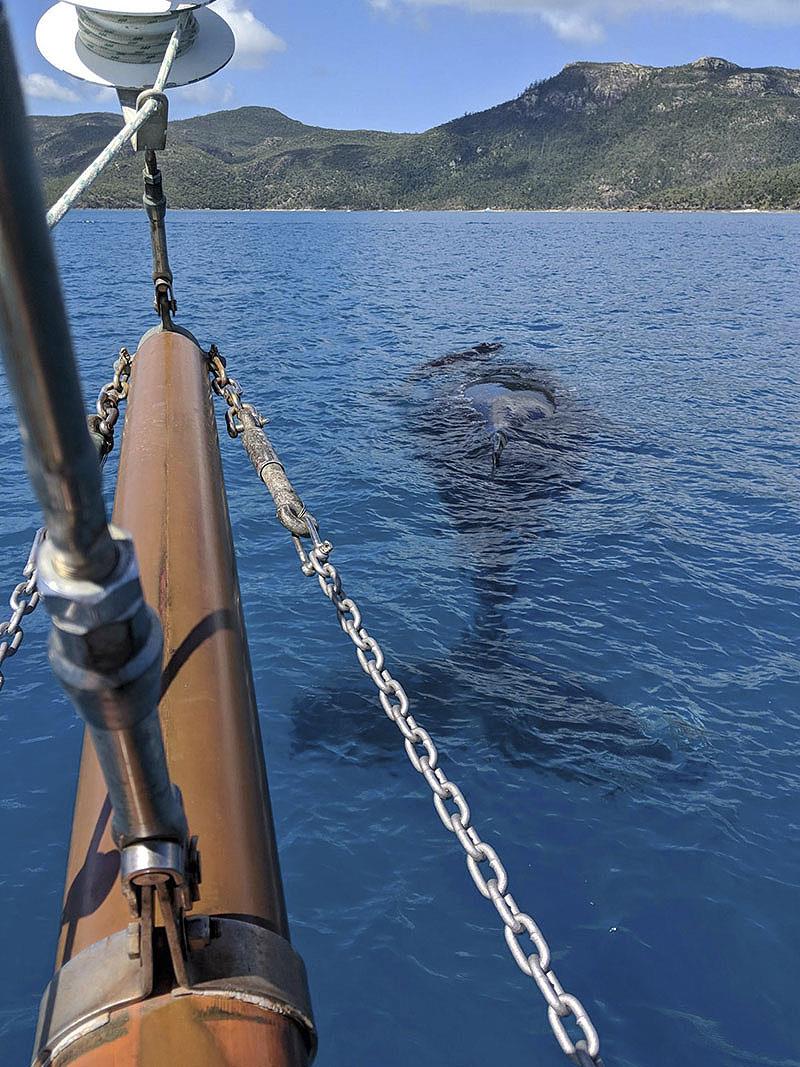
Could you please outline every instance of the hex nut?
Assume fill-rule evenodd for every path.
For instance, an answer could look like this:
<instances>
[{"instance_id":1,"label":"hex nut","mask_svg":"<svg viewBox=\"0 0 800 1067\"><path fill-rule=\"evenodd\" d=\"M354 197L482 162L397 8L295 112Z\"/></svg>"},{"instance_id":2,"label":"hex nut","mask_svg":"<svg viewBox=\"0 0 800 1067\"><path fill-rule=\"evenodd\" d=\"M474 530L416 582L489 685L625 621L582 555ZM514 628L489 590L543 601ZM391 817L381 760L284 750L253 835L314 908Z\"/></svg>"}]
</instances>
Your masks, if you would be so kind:
<instances>
[{"instance_id":1,"label":"hex nut","mask_svg":"<svg viewBox=\"0 0 800 1067\"><path fill-rule=\"evenodd\" d=\"M59 573L55 566L55 557L52 546L46 539L37 559L38 573L37 587L54 624L61 630L76 635L84 635L103 626L131 618L144 603L134 546L127 534L113 526L109 528L118 551L117 565L111 575L102 582L66 577Z\"/></svg>"}]
</instances>

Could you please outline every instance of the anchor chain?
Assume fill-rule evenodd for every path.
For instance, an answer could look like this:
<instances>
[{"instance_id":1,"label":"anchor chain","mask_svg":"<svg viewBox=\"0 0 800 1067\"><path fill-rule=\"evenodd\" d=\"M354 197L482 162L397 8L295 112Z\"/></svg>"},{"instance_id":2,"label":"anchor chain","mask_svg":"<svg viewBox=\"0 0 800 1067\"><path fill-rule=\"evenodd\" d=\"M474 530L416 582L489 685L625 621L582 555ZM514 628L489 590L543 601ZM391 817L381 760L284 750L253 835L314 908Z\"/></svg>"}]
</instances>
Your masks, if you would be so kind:
<instances>
[{"instance_id":1,"label":"anchor chain","mask_svg":"<svg viewBox=\"0 0 800 1067\"><path fill-rule=\"evenodd\" d=\"M39 549L47 531L42 527L35 535L23 573L24 580L15 587L9 599L12 614L9 619L0 623L0 692L6 682L2 669L6 660L12 658L18 651L24 639L22 620L34 612L40 603L40 595L37 589L37 573L36 561ZM113 366L113 380L103 386L99 394L96 406L96 414L90 415L87 420L90 432L97 441L101 464L113 449L115 441L114 431L120 415L120 405L128 396L132 357L124 346Z\"/></svg>"},{"instance_id":2,"label":"anchor chain","mask_svg":"<svg viewBox=\"0 0 800 1067\"><path fill-rule=\"evenodd\" d=\"M291 483L283 465L264 431L267 420L254 406L243 401L242 389L238 382L227 375L225 360L213 344L207 356L213 391L227 403L226 422L229 436L234 439L240 438L255 470L273 498L278 520L294 536L309 537L309 530L305 520L306 509Z\"/></svg>"},{"instance_id":3,"label":"anchor chain","mask_svg":"<svg viewBox=\"0 0 800 1067\"><path fill-rule=\"evenodd\" d=\"M245 412L249 413L261 428L269 421L252 405L243 401L243 391L237 380L227 376L227 362L213 343L208 351L208 362L212 388L215 394L225 401L227 408L225 415L227 431L231 438L235 439L244 433L245 429L242 417Z\"/></svg>"},{"instance_id":4,"label":"anchor chain","mask_svg":"<svg viewBox=\"0 0 800 1067\"><path fill-rule=\"evenodd\" d=\"M12 610L10 618L0 623L0 692L4 686L5 680L2 668L6 660L14 656L19 649L24 638L22 620L36 609L40 601L40 595L36 588L37 580L36 557L46 531L42 528L37 531L23 572L24 580L15 587L9 599L9 604Z\"/></svg>"},{"instance_id":5,"label":"anchor chain","mask_svg":"<svg viewBox=\"0 0 800 1067\"><path fill-rule=\"evenodd\" d=\"M495 849L481 838L473 824L470 806L458 785L447 777L440 765L440 753L430 734L410 713L410 701L404 686L386 669L384 652L378 642L362 624L362 614L355 600L347 596L340 575L330 561L334 545L321 539L314 519L306 513L305 520L311 532L313 546L308 553L298 537L293 538L304 576L317 578L322 591L335 607L341 628L354 644L359 665L375 685L382 708L403 736L406 755L414 768L425 780L431 790L435 809L445 829L453 834L465 852L468 871L479 893L493 904L503 924L506 944L519 969L536 984L547 1005L548 1020L562 1052L580 1067L601 1067L599 1036L586 1010L578 999L565 991L552 968L550 948L535 920L520 908L509 891L509 874ZM583 1037L574 1042L564 1023L571 1017ZM531 953L521 942L524 934L535 950Z\"/></svg>"},{"instance_id":6,"label":"anchor chain","mask_svg":"<svg viewBox=\"0 0 800 1067\"><path fill-rule=\"evenodd\" d=\"M120 404L127 399L133 358L124 346L113 366L113 379L101 388L96 405L96 413L88 417L89 430L99 441L99 449L101 460L105 459L113 450L115 439L115 428L120 415Z\"/></svg>"},{"instance_id":7,"label":"anchor chain","mask_svg":"<svg viewBox=\"0 0 800 1067\"><path fill-rule=\"evenodd\" d=\"M470 806L458 785L447 777L440 764L440 753L429 732L410 714L410 700L404 686L386 669L384 652L376 639L364 627L361 611L354 599L346 595L340 575L329 559L334 549L332 543L321 539L315 519L308 512L294 493L294 505L277 510L278 519L291 532L304 576L317 578L322 591L334 606L342 629L352 641L360 667L376 686L381 707L403 736L406 755L416 771L425 779L433 795L434 807L445 829L453 834L465 852L468 871L480 895L493 904L503 924L506 944L519 969L536 984L546 1003L549 1023L561 1050L578 1067L602 1067L599 1036L585 1008L577 998L564 990L552 968L551 950L535 920L519 907L509 891L509 875L496 850L481 838L473 824ZM228 376L225 361L214 344L207 353L213 391L227 403L226 421L230 438L242 437L247 445L248 422L254 421L260 428L267 422L252 405L244 403L240 383ZM581 1037L576 1041L571 1037L565 1024L572 1017ZM307 552L300 538L310 537L313 545ZM534 951L524 948L522 937L526 935ZM266 481L263 470L253 461L260 476ZM268 462L283 469L276 457Z\"/></svg>"}]
</instances>

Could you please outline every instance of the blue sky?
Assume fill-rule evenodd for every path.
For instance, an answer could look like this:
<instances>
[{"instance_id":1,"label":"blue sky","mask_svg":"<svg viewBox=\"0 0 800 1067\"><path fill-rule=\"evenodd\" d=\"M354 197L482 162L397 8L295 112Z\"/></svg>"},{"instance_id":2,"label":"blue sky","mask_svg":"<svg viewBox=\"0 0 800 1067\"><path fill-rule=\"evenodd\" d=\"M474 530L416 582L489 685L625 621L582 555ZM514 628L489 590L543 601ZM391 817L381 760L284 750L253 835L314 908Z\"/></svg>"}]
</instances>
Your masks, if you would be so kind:
<instances>
[{"instance_id":1,"label":"blue sky","mask_svg":"<svg viewBox=\"0 0 800 1067\"><path fill-rule=\"evenodd\" d=\"M219 0L213 5L232 21L240 46L235 62L208 82L172 93L172 115L177 117L248 104L269 105L308 123L333 127L421 130L469 111L479 110L517 95L529 82L551 75L575 59L622 60L655 65L681 64L705 55L719 55L746 66L800 66L800 0ZM27 0L6 0L32 113L47 114L114 109L114 96L53 71L35 50L34 28L48 4Z\"/></svg>"}]
</instances>

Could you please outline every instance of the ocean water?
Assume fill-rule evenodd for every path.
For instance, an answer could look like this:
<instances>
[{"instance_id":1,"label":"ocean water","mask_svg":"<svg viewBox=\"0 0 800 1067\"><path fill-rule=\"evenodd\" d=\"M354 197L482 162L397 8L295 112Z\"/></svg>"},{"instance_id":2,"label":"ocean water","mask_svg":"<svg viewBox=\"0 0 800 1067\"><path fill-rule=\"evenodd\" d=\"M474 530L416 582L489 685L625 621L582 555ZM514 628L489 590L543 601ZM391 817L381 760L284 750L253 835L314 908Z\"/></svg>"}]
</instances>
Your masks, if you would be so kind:
<instances>
[{"instance_id":1,"label":"ocean water","mask_svg":"<svg viewBox=\"0 0 800 1067\"><path fill-rule=\"evenodd\" d=\"M168 220L181 322L222 349L250 398L270 416L272 436L305 500L336 547L334 561L443 753L443 765L467 792L479 831L502 852L516 899L537 918L550 943L559 977L586 1005L600 1033L606 1067L798 1067L800 1059L796 1006L800 985L800 344L796 289L800 218L789 215L175 213ZM320 1034L319 1067L471 1067L486 1063L553 1065L565 1062L550 1033L540 995L509 958L492 907L474 891L459 849L440 822L319 590L299 574L293 549L239 448L222 434L222 446L294 940L308 967ZM0 699L0 1062L11 1067L28 1063L39 993L51 975L81 730L46 669L46 618L35 614ZM58 228L57 246L88 398L96 396L120 343L132 347L151 324L147 224L140 212L77 212ZM555 393L557 414L510 443L493 478L487 441L460 391L499 374L532 377ZM0 412L0 589L13 588L37 521L7 391ZM505 346L485 362L430 363L485 339Z\"/></svg>"}]
</instances>

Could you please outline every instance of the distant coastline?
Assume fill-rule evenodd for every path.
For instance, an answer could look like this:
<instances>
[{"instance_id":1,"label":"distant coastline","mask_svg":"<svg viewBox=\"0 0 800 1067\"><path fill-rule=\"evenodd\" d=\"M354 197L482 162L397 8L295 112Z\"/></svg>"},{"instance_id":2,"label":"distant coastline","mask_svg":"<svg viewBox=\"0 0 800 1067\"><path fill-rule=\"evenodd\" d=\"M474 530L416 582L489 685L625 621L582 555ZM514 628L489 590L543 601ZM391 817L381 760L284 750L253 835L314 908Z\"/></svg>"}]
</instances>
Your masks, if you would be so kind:
<instances>
[{"instance_id":1,"label":"distant coastline","mask_svg":"<svg viewBox=\"0 0 800 1067\"><path fill-rule=\"evenodd\" d=\"M161 155L166 193L171 206L190 209L311 210L452 210L537 211L554 210L633 211L714 210L764 211L800 209L800 72L779 68L746 68L710 56L684 66L659 68L623 63L575 63L546 81L531 85L515 99L418 134L310 127L271 108L245 107L170 123L167 149ZM118 131L122 118L113 113L34 117L30 120L48 197L52 203ZM140 204L141 162L131 151L113 164L84 201L87 207L132 207Z\"/></svg>"},{"instance_id":2,"label":"distant coastline","mask_svg":"<svg viewBox=\"0 0 800 1067\"><path fill-rule=\"evenodd\" d=\"M558 214L649 215L723 215L727 214L746 215L800 215L800 208L654 208L626 207L610 208L587 207L553 208L337 208L302 207L298 208L270 207L248 208L175 207L168 205L169 214L205 212L210 213L265 214L398 214L418 215L433 214L461 214L465 215L498 214L508 215L519 214L529 215L533 214L554 215ZM140 212L141 208L134 206L94 206L80 205L72 211Z\"/></svg>"}]
</instances>

